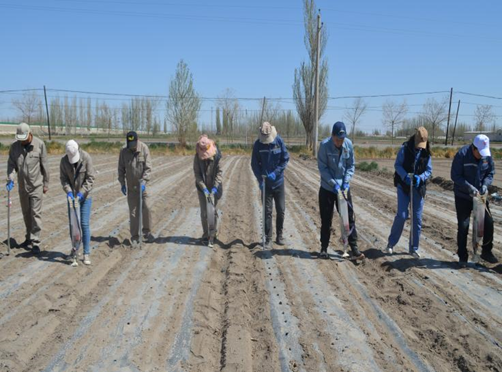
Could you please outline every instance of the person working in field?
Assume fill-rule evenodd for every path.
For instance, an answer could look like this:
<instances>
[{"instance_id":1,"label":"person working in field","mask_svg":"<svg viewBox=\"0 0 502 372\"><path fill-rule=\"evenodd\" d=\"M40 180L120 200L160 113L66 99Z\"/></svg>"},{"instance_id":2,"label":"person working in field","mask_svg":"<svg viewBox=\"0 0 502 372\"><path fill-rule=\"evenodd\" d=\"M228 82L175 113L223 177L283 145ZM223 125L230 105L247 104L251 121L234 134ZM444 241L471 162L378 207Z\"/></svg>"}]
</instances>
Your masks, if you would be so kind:
<instances>
[{"instance_id":1,"label":"person working in field","mask_svg":"<svg viewBox=\"0 0 502 372\"><path fill-rule=\"evenodd\" d=\"M492 184L495 171L494 163L492 159L489 144L489 138L485 135L480 134L475 137L473 143L462 147L456 154L452 163L451 172L451 178L454 183L454 188L455 204L458 223L458 231L457 238L459 262L460 266L466 266L468 259L467 240L470 216L473 209L473 198L480 196L487 197L488 187ZM488 199L486 201L486 210L484 218L484 234L483 238L481 258L490 263L497 263L498 259L492 254L494 227L493 219L490 212Z\"/></svg>"},{"instance_id":2,"label":"person working in field","mask_svg":"<svg viewBox=\"0 0 502 372\"><path fill-rule=\"evenodd\" d=\"M346 128L344 122L337 122L333 125L332 132L332 136L322 141L319 148L317 161L320 174L321 182L319 193L319 205L321 220L321 250L319 256L321 258L329 258L327 251L329 245L331 233L331 229L334 210L334 205L339 211L338 198L339 192L346 199L348 206L348 215L350 231L348 238L348 243L352 252L352 259L357 260L362 260L366 257L358 250L358 238L356 229L350 184L351 179L354 174L355 166L355 157L352 142L346 136Z\"/></svg>"},{"instance_id":3,"label":"person working in field","mask_svg":"<svg viewBox=\"0 0 502 372\"><path fill-rule=\"evenodd\" d=\"M9 153L7 171L7 183L6 187L9 192L14 188L15 173L18 177L18 188L22 212L26 228L26 237L21 246L27 249L31 249L33 254L40 254L40 237L42 226L42 220L41 216L43 195L48 192L49 176L47 162L47 152L46 147L43 141L33 135L29 126L25 123L20 123L17 128L15 137L17 141L11 145Z\"/></svg>"},{"instance_id":4,"label":"person working in field","mask_svg":"<svg viewBox=\"0 0 502 372\"><path fill-rule=\"evenodd\" d=\"M60 166L60 178L61 184L70 204L75 201L80 205L80 220L82 231L82 239L84 251L83 262L86 266L91 264L90 257L90 216L91 212L92 198L90 194L93 187L95 176L96 175L90 155L79 147L77 143L73 140L69 140L66 144L66 155L61 159ZM72 254L76 253L72 249Z\"/></svg>"},{"instance_id":5,"label":"person working in field","mask_svg":"<svg viewBox=\"0 0 502 372\"><path fill-rule=\"evenodd\" d=\"M419 243L422 225L422 215L426 190L426 184L432 173L432 166L430 148L428 140L428 131L423 127L415 129L415 134L410 137L408 141L403 144L397 155L394 166L395 170L394 177L394 184L397 189L397 211L388 240L387 246L385 250L387 254L393 254L394 247L396 246L402 234L405 222L409 215L410 196L410 192L414 193L412 196L413 204L412 208L413 218L412 217L413 224L412 228L413 236L410 238L408 252L415 258L420 258L419 250Z\"/></svg>"},{"instance_id":6,"label":"person working in field","mask_svg":"<svg viewBox=\"0 0 502 372\"><path fill-rule=\"evenodd\" d=\"M203 230L203 234L201 240L203 244L212 247L217 234L217 218L218 214L216 208L218 201L222 196L223 191L222 182L222 173L221 162L222 156L214 141L208 138L207 135L201 135L196 145L196 152L194 159L193 167L197 192L201 211L201 219ZM208 218L208 207L212 207L214 214L214 225L210 226Z\"/></svg>"},{"instance_id":7,"label":"person working in field","mask_svg":"<svg viewBox=\"0 0 502 372\"><path fill-rule=\"evenodd\" d=\"M268 249L272 248L272 224L273 202L275 200L276 214L276 243L281 246L285 244L284 240L283 231L285 212L285 197L284 172L289 160L289 154L282 139L277 133L276 128L268 122L264 122L259 129L259 137L255 142L253 147L251 165L253 173L258 181L261 192L265 192L265 236L266 234L265 247Z\"/></svg>"},{"instance_id":8,"label":"person working in field","mask_svg":"<svg viewBox=\"0 0 502 372\"><path fill-rule=\"evenodd\" d=\"M130 215L130 223L131 243L134 248L139 244L139 234L143 234L144 240L149 243L153 243L155 239L150 230L150 218L149 195L146 188L149 181L152 168L150 154L148 146L139 140L136 132L130 131L126 136L126 146L121 150L118 165L118 180L120 183L122 193L127 196ZM139 215L140 195L142 195L142 231L139 231Z\"/></svg>"}]
</instances>

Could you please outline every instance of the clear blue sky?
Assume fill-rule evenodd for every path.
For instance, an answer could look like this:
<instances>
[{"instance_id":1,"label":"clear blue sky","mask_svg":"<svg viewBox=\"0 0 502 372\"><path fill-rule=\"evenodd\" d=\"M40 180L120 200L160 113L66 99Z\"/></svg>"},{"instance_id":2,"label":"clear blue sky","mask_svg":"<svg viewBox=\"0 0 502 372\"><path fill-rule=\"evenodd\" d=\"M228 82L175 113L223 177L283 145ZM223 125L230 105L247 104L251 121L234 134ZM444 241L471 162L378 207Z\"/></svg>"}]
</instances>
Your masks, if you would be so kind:
<instances>
[{"instance_id":1,"label":"clear blue sky","mask_svg":"<svg viewBox=\"0 0 502 372\"><path fill-rule=\"evenodd\" d=\"M152 0L0 0L0 90L43 87L87 91L167 95L169 82L180 58L187 62L195 78L195 87L203 97L217 97L227 88L232 88L238 97L280 97L291 100L294 69L307 57L303 41L303 16L301 0L208 1ZM499 24L502 14L502 0L446 1L359 0L340 2L317 0L329 38L326 54L329 61L329 82L330 96L363 95L454 90L502 97L502 29ZM499 126L502 122L502 100L456 94L453 99L467 103L462 106L460 119L471 124L475 103L494 104ZM368 131L381 125L380 107L384 99L367 99L371 110L363 117L361 128ZM322 122L332 123L342 117L344 106L351 105L352 100L332 100ZM0 116L11 116L10 99L15 96L0 94ZM419 111L427 96L411 96L407 98L411 114ZM204 101L201 119L208 122L213 101ZM242 101L243 108L258 109L259 103L252 101ZM282 102L283 109L293 108L292 101Z\"/></svg>"}]
</instances>

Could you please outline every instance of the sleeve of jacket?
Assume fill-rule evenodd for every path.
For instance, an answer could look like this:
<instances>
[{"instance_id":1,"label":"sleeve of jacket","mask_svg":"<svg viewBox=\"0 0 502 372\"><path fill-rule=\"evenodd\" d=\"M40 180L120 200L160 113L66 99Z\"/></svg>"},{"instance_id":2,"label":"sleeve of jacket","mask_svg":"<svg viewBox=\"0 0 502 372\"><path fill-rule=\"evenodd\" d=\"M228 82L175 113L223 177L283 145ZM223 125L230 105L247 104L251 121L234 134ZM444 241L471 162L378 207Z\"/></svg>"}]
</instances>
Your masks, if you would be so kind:
<instances>
[{"instance_id":1,"label":"sleeve of jacket","mask_svg":"<svg viewBox=\"0 0 502 372\"><path fill-rule=\"evenodd\" d=\"M125 184L125 177L126 171L124 159L124 155L123 154L124 150L122 149L119 156L118 167L118 180L121 186L124 186Z\"/></svg>"},{"instance_id":2,"label":"sleeve of jacket","mask_svg":"<svg viewBox=\"0 0 502 372\"><path fill-rule=\"evenodd\" d=\"M346 163L346 169L343 181L344 185L346 183L350 183L350 181L354 174L355 170L355 157L354 150L352 145L350 145L349 153L349 157Z\"/></svg>"},{"instance_id":3,"label":"sleeve of jacket","mask_svg":"<svg viewBox=\"0 0 502 372\"><path fill-rule=\"evenodd\" d=\"M70 180L67 173L66 172L64 164L64 158L66 157L63 157L60 162L60 181L63 189L66 194L73 191L72 190Z\"/></svg>"},{"instance_id":4,"label":"sleeve of jacket","mask_svg":"<svg viewBox=\"0 0 502 372\"><path fill-rule=\"evenodd\" d=\"M494 175L495 173L495 165L491 156L489 159L489 163L490 171L485 177L482 181L481 184L486 186L490 186L492 184Z\"/></svg>"},{"instance_id":5,"label":"sleeve of jacket","mask_svg":"<svg viewBox=\"0 0 502 372\"><path fill-rule=\"evenodd\" d=\"M318 168L322 179L333 187L335 185L335 181L332 176L331 172L328 165L328 159L326 150L325 146L321 145L319 148L317 160L318 164Z\"/></svg>"},{"instance_id":6,"label":"sleeve of jacket","mask_svg":"<svg viewBox=\"0 0 502 372\"><path fill-rule=\"evenodd\" d=\"M213 187L218 189L222 182L222 164L223 156L222 158L221 156L216 165L216 169L215 173L216 173Z\"/></svg>"},{"instance_id":7,"label":"sleeve of jacket","mask_svg":"<svg viewBox=\"0 0 502 372\"><path fill-rule=\"evenodd\" d=\"M150 177L152 169L151 159L150 152L148 146L144 145L144 150L145 166L142 177L142 178L147 184L150 180Z\"/></svg>"},{"instance_id":8,"label":"sleeve of jacket","mask_svg":"<svg viewBox=\"0 0 502 372\"><path fill-rule=\"evenodd\" d=\"M463 159L464 157L460 150L455 156L452 163L451 172L451 177L452 181L460 187L460 189L469 194L471 188L474 187L464 178L463 171Z\"/></svg>"},{"instance_id":9,"label":"sleeve of jacket","mask_svg":"<svg viewBox=\"0 0 502 372\"><path fill-rule=\"evenodd\" d=\"M260 161L258 145L258 142L255 142L253 147L251 163L252 170L258 182L262 182L262 177Z\"/></svg>"},{"instance_id":10,"label":"sleeve of jacket","mask_svg":"<svg viewBox=\"0 0 502 372\"><path fill-rule=\"evenodd\" d=\"M420 175L419 176L421 181L424 182L428 180L431 177L432 173L432 161L430 156L429 158L426 166L426 170Z\"/></svg>"},{"instance_id":11,"label":"sleeve of jacket","mask_svg":"<svg viewBox=\"0 0 502 372\"><path fill-rule=\"evenodd\" d=\"M86 158L87 159L86 164L86 172L87 176L81 188L84 192L84 195L86 198L91 191L92 190L96 174L93 164L92 159L90 155L87 155Z\"/></svg>"},{"instance_id":12,"label":"sleeve of jacket","mask_svg":"<svg viewBox=\"0 0 502 372\"><path fill-rule=\"evenodd\" d=\"M277 167L274 171L275 175L277 176L282 173L283 173L289 161L289 154L285 144L281 138L281 156L280 161Z\"/></svg>"},{"instance_id":13,"label":"sleeve of jacket","mask_svg":"<svg viewBox=\"0 0 502 372\"><path fill-rule=\"evenodd\" d=\"M18 171L17 166L17 159L14 158L14 149L12 144L9 151L9 155L7 169L7 179L10 180L14 181L15 179L15 173Z\"/></svg>"},{"instance_id":14,"label":"sleeve of jacket","mask_svg":"<svg viewBox=\"0 0 502 372\"><path fill-rule=\"evenodd\" d=\"M41 152L40 150L41 155L40 160L41 171L43 178L43 185L44 187L48 187L50 178L49 176L47 160L47 152L46 147L44 142L42 140L41 145Z\"/></svg>"},{"instance_id":15,"label":"sleeve of jacket","mask_svg":"<svg viewBox=\"0 0 502 372\"><path fill-rule=\"evenodd\" d=\"M404 153L405 149L403 145L398 152L395 162L394 167L396 172L403 181L404 181L407 175L407 173L403 166L404 160Z\"/></svg>"},{"instance_id":16,"label":"sleeve of jacket","mask_svg":"<svg viewBox=\"0 0 502 372\"><path fill-rule=\"evenodd\" d=\"M193 169L197 187L201 191L206 188L207 188L203 179L202 175L202 171L200 167L200 162L199 162L197 154L194 157Z\"/></svg>"}]
</instances>

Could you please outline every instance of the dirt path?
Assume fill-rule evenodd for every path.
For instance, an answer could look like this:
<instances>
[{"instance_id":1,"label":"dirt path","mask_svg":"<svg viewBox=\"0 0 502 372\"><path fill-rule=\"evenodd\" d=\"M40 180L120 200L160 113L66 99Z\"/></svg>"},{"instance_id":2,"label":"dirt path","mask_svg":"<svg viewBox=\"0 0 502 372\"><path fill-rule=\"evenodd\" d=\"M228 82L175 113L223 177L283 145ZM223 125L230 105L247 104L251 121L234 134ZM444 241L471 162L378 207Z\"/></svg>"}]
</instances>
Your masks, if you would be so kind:
<instances>
[{"instance_id":1,"label":"dirt path","mask_svg":"<svg viewBox=\"0 0 502 372\"><path fill-rule=\"evenodd\" d=\"M155 243L134 251L127 244L129 226L126 198L121 195L116 177L116 162L104 157L96 157L97 177L92 210L92 266L69 267L63 256L69 251L65 198L56 182L57 158L50 158L53 186L44 203L43 253L37 258L19 248L0 261L0 371L391 371L502 371L502 281L500 265L472 266L458 271L455 263L456 226L451 194L433 186L426 202L421 250L423 258L417 261L404 254L408 236L406 230L393 257L382 254L395 212L395 190L388 179L357 174L352 184L361 249L367 256L365 263L357 266L340 258L337 228L331 242L333 261L317 260L312 253L319 251L318 174L315 162L292 160L286 172L286 246L266 251L260 250L261 212L259 191L246 156L224 158L224 194L218 205L221 213L217 245L212 249L200 245L197 239L202 234L191 157L154 158L153 182L150 186ZM495 253L501 259L502 212L494 205L496 226ZM13 210L13 236L22 241L25 230L19 210ZM5 240L5 214L0 215L1 240Z\"/></svg>"}]
</instances>

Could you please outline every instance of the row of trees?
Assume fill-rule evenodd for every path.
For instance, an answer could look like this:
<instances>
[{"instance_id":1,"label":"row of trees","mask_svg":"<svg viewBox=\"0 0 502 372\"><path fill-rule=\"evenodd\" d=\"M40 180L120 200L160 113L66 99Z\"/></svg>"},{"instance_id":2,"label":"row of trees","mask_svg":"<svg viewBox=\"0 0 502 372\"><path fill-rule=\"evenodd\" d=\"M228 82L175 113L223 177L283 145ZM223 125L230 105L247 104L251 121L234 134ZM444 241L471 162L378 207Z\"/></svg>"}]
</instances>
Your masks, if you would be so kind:
<instances>
[{"instance_id":1,"label":"row of trees","mask_svg":"<svg viewBox=\"0 0 502 372\"><path fill-rule=\"evenodd\" d=\"M158 100L149 97L139 98L134 98L118 107L110 106L106 101L97 99L93 101L90 97L81 97L64 95L50 98L48 105L52 132L62 132L67 134L76 133L77 128L86 129L89 133L93 127L103 132L137 130L155 134L161 132L161 123L157 112ZM40 95L35 91L24 92L22 97L12 100L13 105L19 112L18 120L31 124L45 124L47 120L45 104ZM164 131L167 132L167 123L164 123Z\"/></svg>"},{"instance_id":2,"label":"row of trees","mask_svg":"<svg viewBox=\"0 0 502 372\"><path fill-rule=\"evenodd\" d=\"M441 100L430 98L423 104L421 112L414 118L407 118L408 110L408 106L405 100L398 102L392 100L388 100L384 102L381 109L382 113L382 123L389 133L392 139L397 135L403 135L403 133L411 133L413 129L419 126L423 126L427 128L434 143L437 136L445 134L444 128L448 117L448 97ZM496 121L496 116L493 111L493 106L489 105L478 105L475 112L473 130L478 131L497 130ZM353 101L352 107L348 107L345 112L344 118L350 126L352 137L358 136L358 132L356 128L367 109L367 104L362 98L358 98ZM471 129L466 123L460 123L457 127L456 135L458 136ZM453 124L453 116L452 114L450 124Z\"/></svg>"}]
</instances>

